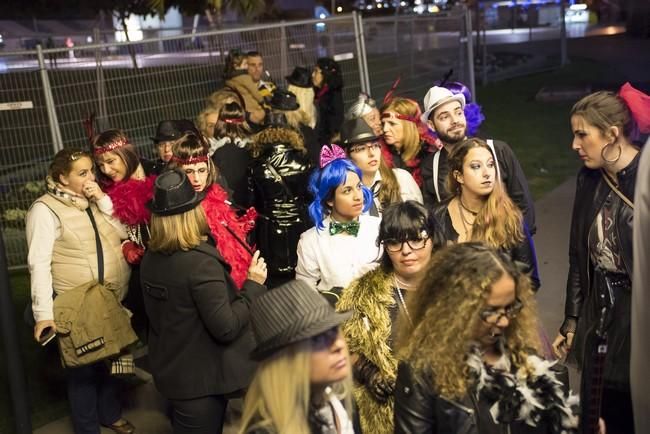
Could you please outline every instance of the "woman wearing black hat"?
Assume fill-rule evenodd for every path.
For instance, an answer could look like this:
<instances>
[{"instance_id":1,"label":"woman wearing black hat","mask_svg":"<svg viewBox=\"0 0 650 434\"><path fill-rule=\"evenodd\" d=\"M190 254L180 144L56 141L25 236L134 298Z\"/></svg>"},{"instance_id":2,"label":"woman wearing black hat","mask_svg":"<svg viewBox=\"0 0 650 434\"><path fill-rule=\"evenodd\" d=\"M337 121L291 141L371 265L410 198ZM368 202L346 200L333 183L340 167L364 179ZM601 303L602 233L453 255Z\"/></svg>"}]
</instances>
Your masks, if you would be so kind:
<instances>
[{"instance_id":1,"label":"woman wearing black hat","mask_svg":"<svg viewBox=\"0 0 650 434\"><path fill-rule=\"evenodd\" d=\"M381 139L363 118L347 119L342 125L340 143L348 156L362 172L362 181L373 193L374 200L368 214L375 216L381 216L382 210L392 203L409 200L413 200L422 204L422 193L410 173L403 169L397 168L390 169L382 157L382 146Z\"/></svg>"},{"instance_id":2,"label":"woman wearing black hat","mask_svg":"<svg viewBox=\"0 0 650 434\"><path fill-rule=\"evenodd\" d=\"M342 91L343 85L342 72L338 63L331 58L319 58L314 66L312 74L312 83L315 89L315 103L318 109L318 122L316 126L316 131L318 143L320 145L330 144L334 136L338 133L344 118L344 113Z\"/></svg>"},{"instance_id":3,"label":"woman wearing black hat","mask_svg":"<svg viewBox=\"0 0 650 434\"><path fill-rule=\"evenodd\" d=\"M256 365L248 357L255 343L249 327L249 307L251 300L266 292L262 283L266 276L266 265L256 252L257 268L251 269L240 296L227 270L227 265L216 249L205 240L209 230L203 208L198 206L204 195L195 191L184 172L171 169L156 178L154 198L150 204L152 215L149 247L141 263L141 279L147 313L150 319L149 353L154 380L157 388L172 404L174 433L210 433L221 432L228 400L238 395L249 383Z\"/></svg>"},{"instance_id":4,"label":"woman wearing black hat","mask_svg":"<svg viewBox=\"0 0 650 434\"><path fill-rule=\"evenodd\" d=\"M249 169L255 207L261 214L268 216L269 220L259 220L256 233L256 240L263 257L267 259L269 270L269 286L273 287L294 277L294 271L297 261L297 246L300 235L310 227L307 208L310 199L307 186L311 165L300 133L288 125L285 114L299 108L294 94L278 88L274 93L270 103L274 111L267 118L268 127L254 137L251 152L253 157Z\"/></svg>"},{"instance_id":5,"label":"woman wearing black hat","mask_svg":"<svg viewBox=\"0 0 650 434\"><path fill-rule=\"evenodd\" d=\"M306 282L294 280L283 285L255 300L251 309L251 320L257 343L253 355L260 363L246 396L239 434L255 433L310 434L351 434L355 433L350 416L350 366L347 346L337 325L349 318L350 313L337 313L319 293Z\"/></svg>"}]
</instances>

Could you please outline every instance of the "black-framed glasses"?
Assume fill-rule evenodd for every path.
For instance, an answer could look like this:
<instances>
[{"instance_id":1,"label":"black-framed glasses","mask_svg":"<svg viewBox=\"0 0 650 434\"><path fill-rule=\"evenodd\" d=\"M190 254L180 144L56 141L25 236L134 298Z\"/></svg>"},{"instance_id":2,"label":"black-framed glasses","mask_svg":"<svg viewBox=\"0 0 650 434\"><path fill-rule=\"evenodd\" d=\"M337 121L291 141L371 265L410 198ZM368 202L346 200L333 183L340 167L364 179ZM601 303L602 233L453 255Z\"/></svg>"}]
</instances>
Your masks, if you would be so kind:
<instances>
[{"instance_id":1,"label":"black-framed glasses","mask_svg":"<svg viewBox=\"0 0 650 434\"><path fill-rule=\"evenodd\" d=\"M359 144L351 146L349 152L352 153L359 153L368 150L377 150L381 149L381 144L378 142L369 142L371 143Z\"/></svg>"},{"instance_id":2,"label":"black-framed glasses","mask_svg":"<svg viewBox=\"0 0 650 434\"><path fill-rule=\"evenodd\" d=\"M388 252L394 253L402 251L404 244L407 244L411 250L420 250L425 248L426 244L429 239L428 235L427 237L413 240L406 240L402 241L394 240L385 240L383 244L385 248Z\"/></svg>"},{"instance_id":3,"label":"black-framed glasses","mask_svg":"<svg viewBox=\"0 0 650 434\"><path fill-rule=\"evenodd\" d=\"M337 339L339 334L339 330L338 326L335 326L317 335L310 338L312 349L314 351L318 351L326 349L331 347Z\"/></svg>"},{"instance_id":4,"label":"black-framed glasses","mask_svg":"<svg viewBox=\"0 0 650 434\"><path fill-rule=\"evenodd\" d=\"M488 308L484 309L480 312L480 316L483 321L489 324L495 325L499 323L502 317L506 317L510 320L515 318L523 308L523 303L519 299L515 299L515 301L510 305L503 308Z\"/></svg>"}]
</instances>

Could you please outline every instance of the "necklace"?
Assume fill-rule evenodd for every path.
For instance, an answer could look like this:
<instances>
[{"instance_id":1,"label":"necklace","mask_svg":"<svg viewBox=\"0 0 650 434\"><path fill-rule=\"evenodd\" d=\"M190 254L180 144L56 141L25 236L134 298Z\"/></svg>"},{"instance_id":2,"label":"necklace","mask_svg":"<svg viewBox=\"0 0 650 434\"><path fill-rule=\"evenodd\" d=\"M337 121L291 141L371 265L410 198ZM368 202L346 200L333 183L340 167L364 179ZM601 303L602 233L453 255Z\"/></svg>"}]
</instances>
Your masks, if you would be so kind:
<instances>
[{"instance_id":1,"label":"necklace","mask_svg":"<svg viewBox=\"0 0 650 434\"><path fill-rule=\"evenodd\" d=\"M466 238L469 233L468 225L471 228L473 226L474 222L469 222L464 215L463 208L459 197L458 204L458 208L461 219L462 224L465 234Z\"/></svg>"},{"instance_id":2,"label":"necklace","mask_svg":"<svg viewBox=\"0 0 650 434\"><path fill-rule=\"evenodd\" d=\"M396 290L397 290L398 298L401 304L405 314L410 323L412 323L410 315L407 308L401 288L399 282L400 282L397 277L395 273L394 275L394 282Z\"/></svg>"},{"instance_id":3,"label":"necklace","mask_svg":"<svg viewBox=\"0 0 650 434\"><path fill-rule=\"evenodd\" d=\"M475 216L479 213L474 211L473 211L466 206L465 205L462 200L462 198L460 195L458 198L461 207L472 215Z\"/></svg>"}]
</instances>

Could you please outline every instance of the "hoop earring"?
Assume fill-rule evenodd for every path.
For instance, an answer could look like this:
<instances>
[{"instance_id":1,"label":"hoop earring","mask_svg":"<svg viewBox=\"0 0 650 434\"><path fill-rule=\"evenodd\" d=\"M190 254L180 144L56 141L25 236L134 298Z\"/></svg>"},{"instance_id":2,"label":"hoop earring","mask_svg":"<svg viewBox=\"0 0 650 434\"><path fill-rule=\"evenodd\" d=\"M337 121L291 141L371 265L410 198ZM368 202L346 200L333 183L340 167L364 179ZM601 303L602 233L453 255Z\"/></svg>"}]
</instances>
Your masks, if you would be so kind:
<instances>
[{"instance_id":1,"label":"hoop earring","mask_svg":"<svg viewBox=\"0 0 650 434\"><path fill-rule=\"evenodd\" d=\"M615 164L620 158L622 154L622 148L619 144L618 149L618 154L615 159L609 160L605 157L605 152L607 148L613 145L613 143L609 143L604 147L602 148L601 153L601 157L603 161L607 164Z\"/></svg>"}]
</instances>

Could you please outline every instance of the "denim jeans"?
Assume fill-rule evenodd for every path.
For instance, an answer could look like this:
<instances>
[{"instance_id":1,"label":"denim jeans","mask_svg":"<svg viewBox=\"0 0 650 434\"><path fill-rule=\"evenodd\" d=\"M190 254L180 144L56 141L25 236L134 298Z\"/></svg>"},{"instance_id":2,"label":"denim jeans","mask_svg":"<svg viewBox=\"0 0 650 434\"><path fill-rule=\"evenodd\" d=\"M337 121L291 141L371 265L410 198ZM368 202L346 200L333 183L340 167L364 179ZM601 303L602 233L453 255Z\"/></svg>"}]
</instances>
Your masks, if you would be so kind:
<instances>
[{"instance_id":1,"label":"denim jeans","mask_svg":"<svg viewBox=\"0 0 650 434\"><path fill-rule=\"evenodd\" d=\"M71 416L74 428L75 434L100 434L100 425L108 426L118 421L121 416L121 405L118 394L118 387L117 380L110 376L109 370L105 363L101 361L91 365L75 368L66 368L68 398L71 410Z\"/></svg>"}]
</instances>

